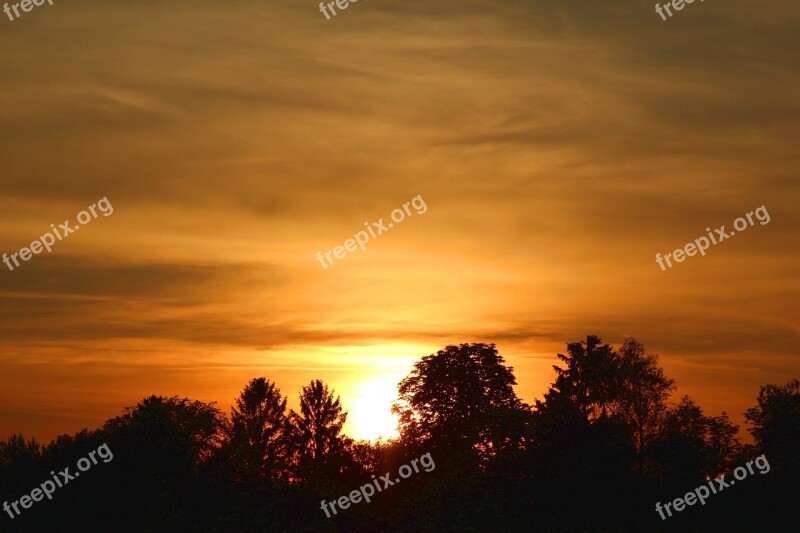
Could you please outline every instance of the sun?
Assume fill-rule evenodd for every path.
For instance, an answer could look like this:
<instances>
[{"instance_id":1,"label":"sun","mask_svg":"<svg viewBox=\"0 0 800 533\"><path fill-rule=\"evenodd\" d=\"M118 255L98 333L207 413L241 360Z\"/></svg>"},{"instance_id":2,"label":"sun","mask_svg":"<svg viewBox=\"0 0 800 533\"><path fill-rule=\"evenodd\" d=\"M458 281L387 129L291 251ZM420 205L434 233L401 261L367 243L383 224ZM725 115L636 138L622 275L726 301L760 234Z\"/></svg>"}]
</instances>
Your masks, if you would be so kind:
<instances>
[{"instance_id":1,"label":"sun","mask_svg":"<svg viewBox=\"0 0 800 533\"><path fill-rule=\"evenodd\" d=\"M397 416L391 413L391 405L397 396L396 386L399 380L392 375L373 377L353 385L355 394L350 400L350 405L346 431L348 435L356 439L374 440L381 436L385 439L397 437Z\"/></svg>"}]
</instances>

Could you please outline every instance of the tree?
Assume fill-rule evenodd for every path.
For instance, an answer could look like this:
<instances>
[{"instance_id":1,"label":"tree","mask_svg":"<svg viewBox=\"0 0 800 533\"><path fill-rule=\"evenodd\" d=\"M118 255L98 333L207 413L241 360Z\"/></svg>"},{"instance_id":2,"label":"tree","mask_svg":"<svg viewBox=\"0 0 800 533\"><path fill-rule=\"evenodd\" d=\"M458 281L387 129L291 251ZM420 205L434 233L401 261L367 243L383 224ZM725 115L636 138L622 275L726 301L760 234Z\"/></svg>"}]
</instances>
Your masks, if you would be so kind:
<instances>
[{"instance_id":1,"label":"tree","mask_svg":"<svg viewBox=\"0 0 800 533\"><path fill-rule=\"evenodd\" d=\"M566 369L554 365L557 376L549 391L545 396L545 404L552 401L558 396L564 397L577 407L583 418L588 422L594 421L601 416L608 416L608 410L614 398L619 378L619 363L611 345L601 343L601 338L588 334L586 341L574 342L567 345L567 355L557 354L558 358L566 364Z\"/></svg>"},{"instance_id":2,"label":"tree","mask_svg":"<svg viewBox=\"0 0 800 533\"><path fill-rule=\"evenodd\" d=\"M633 498L641 484L641 476L634 470L637 459L633 423L624 413L637 396L625 384L635 379L636 362L644 348L636 352L632 343L627 343L625 358L595 335L587 335L586 340L568 343L566 354L556 354L565 366L553 366L557 376L541 402L537 400L532 425L532 444L527 460L532 479L528 496L530 505L559 519L549 524L554 529L567 530L595 530L631 529L629 523L634 517L610 517L606 511L616 501ZM581 501L582 512L578 515L573 512L575 499Z\"/></svg>"},{"instance_id":3,"label":"tree","mask_svg":"<svg viewBox=\"0 0 800 533\"><path fill-rule=\"evenodd\" d=\"M637 450L641 452L649 440L655 435L661 418L666 409L666 402L671 392L675 390L674 380L666 377L662 369L658 365L658 355L647 353L643 345L631 337L626 339L617 353L617 365L619 374L614 382L617 387L613 398L614 410L633 428Z\"/></svg>"},{"instance_id":4,"label":"tree","mask_svg":"<svg viewBox=\"0 0 800 533\"><path fill-rule=\"evenodd\" d=\"M123 416L111 419L106 422L104 428L113 438L124 440L141 445L140 452L144 454L152 454L166 457L170 450L180 451L180 459L190 465L195 466L209 457L222 439L225 418L214 402L206 403L186 398L157 396L153 395L145 399L134 407L125 407ZM177 458L170 456L169 462Z\"/></svg>"},{"instance_id":5,"label":"tree","mask_svg":"<svg viewBox=\"0 0 800 533\"><path fill-rule=\"evenodd\" d=\"M9 495L22 490L27 490L25 486L28 480L36 471L42 459L42 446L33 438L27 441L22 434L13 434L4 441L0 440L0 495Z\"/></svg>"},{"instance_id":6,"label":"tree","mask_svg":"<svg viewBox=\"0 0 800 533\"><path fill-rule=\"evenodd\" d=\"M661 427L645 450L647 469L651 476L659 480L662 485L676 487L703 476L715 476L729 469L740 448L739 442L736 436L739 428L730 422L726 413L718 417L708 417L703 414L702 410L689 396L684 395L678 404L670 407L664 417Z\"/></svg>"},{"instance_id":7,"label":"tree","mask_svg":"<svg viewBox=\"0 0 800 533\"><path fill-rule=\"evenodd\" d=\"M117 498L113 499L114 512L126 518L129 529L146 530L145 524L159 523L162 529L179 529L194 522L197 511L191 511L190 503L198 498L200 469L220 446L226 419L216 405L186 398L157 396L152 395L133 407L126 407L122 416L107 420L103 429L116 459L103 470L127 481L118 488Z\"/></svg>"},{"instance_id":8,"label":"tree","mask_svg":"<svg viewBox=\"0 0 800 533\"><path fill-rule=\"evenodd\" d=\"M770 461L774 461L777 470L796 470L800 465L797 457L800 446L800 381L795 379L782 386L769 384L761 387L757 400L758 405L745 411L745 419L754 426L749 429L755 440L757 445Z\"/></svg>"},{"instance_id":9,"label":"tree","mask_svg":"<svg viewBox=\"0 0 800 533\"><path fill-rule=\"evenodd\" d=\"M286 414L287 398L281 396L280 389L273 383L262 377L251 379L235 402L231 410L232 419L228 433L228 446L239 477L274 479L285 475L288 439L288 418Z\"/></svg>"},{"instance_id":10,"label":"tree","mask_svg":"<svg viewBox=\"0 0 800 533\"><path fill-rule=\"evenodd\" d=\"M307 386L303 387L300 397L300 414L292 410L290 417L293 428L292 438L296 460L297 478L307 481L316 474L325 475L339 473L343 466L343 456L351 441L341 434L348 413L343 411L339 396L334 397L334 392L319 380L314 380Z\"/></svg>"},{"instance_id":11,"label":"tree","mask_svg":"<svg viewBox=\"0 0 800 533\"><path fill-rule=\"evenodd\" d=\"M35 463L41 456L41 445L33 438L27 441L22 434L13 434L4 441L0 441L0 465L4 465L28 463Z\"/></svg>"},{"instance_id":12,"label":"tree","mask_svg":"<svg viewBox=\"0 0 800 533\"><path fill-rule=\"evenodd\" d=\"M385 456L392 450L393 441L385 442L380 438L373 442L365 440L360 440L352 443L349 449L350 454L360 470L361 476L365 475L383 470L383 462L385 462Z\"/></svg>"},{"instance_id":13,"label":"tree","mask_svg":"<svg viewBox=\"0 0 800 533\"><path fill-rule=\"evenodd\" d=\"M512 436L520 434L519 426L528 409L515 394L513 387L516 383L512 368L504 365L505 361L493 344L474 343L448 346L434 354L426 356L416 363L410 375L403 379L398 387L399 395L391 410L399 415L401 440L417 448L466 447L478 450L486 460L503 447L516 445Z\"/></svg>"},{"instance_id":14,"label":"tree","mask_svg":"<svg viewBox=\"0 0 800 533\"><path fill-rule=\"evenodd\" d=\"M618 351L594 335L588 335L585 341L569 343L567 347L567 355L558 354L559 359L566 363L566 368L555 366L557 378L546 395L544 403L537 403L537 410L555 409L562 412L553 419L576 418L568 413L571 404L586 424L591 424L602 418L617 417L630 427L637 451L641 452L658 430L666 409L666 402L675 387L674 380L667 378L658 364L658 355L647 353L644 346L633 338L627 338Z\"/></svg>"}]
</instances>

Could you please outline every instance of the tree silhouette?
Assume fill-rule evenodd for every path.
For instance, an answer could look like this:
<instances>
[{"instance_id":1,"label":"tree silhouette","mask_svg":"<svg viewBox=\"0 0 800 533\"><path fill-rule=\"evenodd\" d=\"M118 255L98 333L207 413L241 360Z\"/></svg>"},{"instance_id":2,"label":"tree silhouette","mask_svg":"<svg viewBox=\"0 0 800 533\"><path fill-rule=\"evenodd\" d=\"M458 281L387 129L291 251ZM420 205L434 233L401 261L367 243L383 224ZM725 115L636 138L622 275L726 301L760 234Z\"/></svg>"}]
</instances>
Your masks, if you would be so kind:
<instances>
[{"instance_id":1,"label":"tree silhouette","mask_svg":"<svg viewBox=\"0 0 800 533\"><path fill-rule=\"evenodd\" d=\"M420 359L399 385L393 411L401 415L401 438L383 442L353 442L342 433L346 416L339 397L318 379L301 389L299 410L286 412L287 401L275 384L263 378L250 379L233 404L229 422L216 405L178 397L151 396L94 430L59 436L46 447L16 434L0 443L0 501L16 501L66 466L75 474L75 462L107 442L114 458L91 467L91 473L59 489L52 499L11 519L7 511L0 512L1 531L401 531L772 531L795 531L794 507L800 438L800 381L761 387L757 404L746 412L756 444L740 446L737 428L726 415L708 417L688 395L668 404L674 384L658 365L658 359L632 337L617 350L590 334L584 341L568 343L552 386L532 411L514 394L515 377L493 344L455 344ZM689 508L662 522L652 503L670 501L713 476L730 472L761 455L775 472L751 471L746 481L715 495L708 505ZM371 502L343 507L329 519L320 509L320 500L335 501L364 485L377 487ZM435 459L436 470L420 471L398 481L399 468L428 453Z\"/></svg>"},{"instance_id":2,"label":"tree silhouette","mask_svg":"<svg viewBox=\"0 0 800 533\"><path fill-rule=\"evenodd\" d=\"M674 380L667 377L658 365L658 355L647 353L644 346L633 338L627 338L620 349L616 350L596 336L590 334L585 341L569 343L567 347L567 355L558 354L558 358L567 364L565 369L554 365L557 377L551 388L545 395L545 403L537 402L537 411L544 415L550 409L555 420L576 422L575 418L579 416L587 425L603 418L617 417L631 428L637 451L642 452L648 442L654 438L662 424L670 393L675 389Z\"/></svg>"},{"instance_id":3,"label":"tree silhouette","mask_svg":"<svg viewBox=\"0 0 800 533\"><path fill-rule=\"evenodd\" d=\"M633 338L627 338L617 353L618 376L613 381L617 388L613 395L614 410L622 415L623 419L633 428L638 452L642 451L647 443L655 436L661 419L666 409L666 402L671 392L675 390L674 380L666 377L662 369L658 365L658 355L647 353L645 347Z\"/></svg>"},{"instance_id":4,"label":"tree silhouette","mask_svg":"<svg viewBox=\"0 0 800 533\"><path fill-rule=\"evenodd\" d=\"M293 428L292 439L296 456L296 474L298 479L307 481L316 475L336 475L343 467L343 456L351 441L342 434L342 428L347 418L347 412L343 411L339 396L334 397L334 392L319 380L314 380L307 386L303 387L300 397L300 413L292 411L290 417Z\"/></svg>"},{"instance_id":5,"label":"tree silhouette","mask_svg":"<svg viewBox=\"0 0 800 533\"><path fill-rule=\"evenodd\" d=\"M605 530L612 523L620 524L620 519L610 519L607 510L620 497L631 498L639 484L634 471L636 461L633 428L624 414L636 397L634 389L627 388L625 377L633 379L635 364L630 364L623 370L623 359L597 336L588 335L585 341L567 343L567 354L556 354L566 367L554 366L556 378L542 401L536 401L532 427L533 439L527 466L534 479L530 500L541 510L559 518L548 527L566 530ZM634 344L629 342L628 360L632 363L639 359ZM571 512L576 498L581 502L581 511L578 515Z\"/></svg>"},{"instance_id":6,"label":"tree silhouette","mask_svg":"<svg viewBox=\"0 0 800 533\"><path fill-rule=\"evenodd\" d=\"M286 412L287 399L281 396L280 389L273 383L262 377L251 379L235 402L231 410L231 419L226 442L239 478L254 479L259 478L271 480L286 476L289 422Z\"/></svg>"},{"instance_id":7,"label":"tree silhouette","mask_svg":"<svg viewBox=\"0 0 800 533\"><path fill-rule=\"evenodd\" d=\"M739 426L732 423L727 413L723 411L720 417L707 417L706 421L708 428L706 439L706 443L710 451L712 468L717 472L721 472L730 471L733 467L738 466L735 461L740 454L742 446L737 436L739 432Z\"/></svg>"},{"instance_id":8,"label":"tree silhouette","mask_svg":"<svg viewBox=\"0 0 800 533\"><path fill-rule=\"evenodd\" d=\"M658 480L662 487L678 488L688 480L706 475L714 477L728 468L733 458L738 453L739 443L735 436L739 427L731 424L726 414L719 417L708 417L703 414L702 409L685 394L676 405L670 407L665 416L661 430L646 449L648 471Z\"/></svg>"},{"instance_id":9,"label":"tree silhouette","mask_svg":"<svg viewBox=\"0 0 800 533\"><path fill-rule=\"evenodd\" d=\"M569 343L567 347L567 355L557 354L558 358L566 364L566 369L556 365L552 366L558 375L545 397L545 404L552 403L558 397L563 397L577 408L584 420L590 422L602 416L607 416L609 407L617 390L616 386L620 378L619 363L611 346L607 344L601 344L601 338L590 334L585 341Z\"/></svg>"},{"instance_id":10,"label":"tree silhouette","mask_svg":"<svg viewBox=\"0 0 800 533\"><path fill-rule=\"evenodd\" d=\"M160 522L163 528L183 528L194 521L189 502L196 499L200 467L217 450L223 435L225 417L215 405L178 397L150 396L135 406L125 408L123 415L107 421L103 428L116 459L107 467L116 473L117 478L126 480L117 489L118 498L113 503L118 513L129 517L131 527Z\"/></svg>"},{"instance_id":11,"label":"tree silhouette","mask_svg":"<svg viewBox=\"0 0 800 533\"><path fill-rule=\"evenodd\" d=\"M0 440L0 495L7 494L12 494L16 491L25 490L24 486L27 480L37 472L37 468L42 458L42 446L34 439L26 440L22 434L13 434L4 441Z\"/></svg>"},{"instance_id":12,"label":"tree silhouette","mask_svg":"<svg viewBox=\"0 0 800 533\"><path fill-rule=\"evenodd\" d=\"M399 396L391 410L400 417L401 440L419 450L423 448L472 448L480 451L484 459L488 459L505 445L510 445L509 438L519 434L520 415L527 412L527 408L515 394L513 387L516 383L512 368L504 365L505 359L498 353L494 344L470 344L452 345L415 363L411 374L402 380L398 386Z\"/></svg>"},{"instance_id":13,"label":"tree silhouette","mask_svg":"<svg viewBox=\"0 0 800 533\"><path fill-rule=\"evenodd\" d=\"M749 429L755 440L757 445L776 465L778 471L784 469L796 473L800 468L800 461L797 454L800 449L800 381L795 379L782 386L769 384L760 388L756 406L747 410L744 417L753 427Z\"/></svg>"},{"instance_id":14,"label":"tree silhouette","mask_svg":"<svg viewBox=\"0 0 800 533\"><path fill-rule=\"evenodd\" d=\"M125 407L123 416L110 419L104 426L105 431L115 438L140 446L139 450L143 453L158 455L166 454L170 446L180 448L180 455L186 458L188 464L194 466L207 459L219 444L223 434L225 418L221 411L215 407L213 402L209 404L186 398L157 396L153 395L145 399L134 407Z\"/></svg>"},{"instance_id":15,"label":"tree silhouette","mask_svg":"<svg viewBox=\"0 0 800 533\"><path fill-rule=\"evenodd\" d=\"M12 464L21 465L26 463L32 464L40 458L42 449L40 444L33 438L27 441L22 434L13 434L4 441L0 441L0 465L7 466Z\"/></svg>"}]
</instances>

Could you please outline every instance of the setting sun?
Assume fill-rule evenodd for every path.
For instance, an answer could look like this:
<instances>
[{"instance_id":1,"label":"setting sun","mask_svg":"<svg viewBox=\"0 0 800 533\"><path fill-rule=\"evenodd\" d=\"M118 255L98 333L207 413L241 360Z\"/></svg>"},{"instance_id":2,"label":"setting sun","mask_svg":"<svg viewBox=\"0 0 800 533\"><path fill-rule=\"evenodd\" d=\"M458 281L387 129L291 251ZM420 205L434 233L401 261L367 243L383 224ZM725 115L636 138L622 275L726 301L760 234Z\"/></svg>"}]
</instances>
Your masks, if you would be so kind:
<instances>
[{"instance_id":1,"label":"setting sun","mask_svg":"<svg viewBox=\"0 0 800 533\"><path fill-rule=\"evenodd\" d=\"M392 375L386 375L366 380L362 383L354 385L354 394L350 403L347 434L356 439L374 440L380 437L384 439L397 437L397 417L391 413L391 404L397 397L396 385L401 380Z\"/></svg>"}]
</instances>

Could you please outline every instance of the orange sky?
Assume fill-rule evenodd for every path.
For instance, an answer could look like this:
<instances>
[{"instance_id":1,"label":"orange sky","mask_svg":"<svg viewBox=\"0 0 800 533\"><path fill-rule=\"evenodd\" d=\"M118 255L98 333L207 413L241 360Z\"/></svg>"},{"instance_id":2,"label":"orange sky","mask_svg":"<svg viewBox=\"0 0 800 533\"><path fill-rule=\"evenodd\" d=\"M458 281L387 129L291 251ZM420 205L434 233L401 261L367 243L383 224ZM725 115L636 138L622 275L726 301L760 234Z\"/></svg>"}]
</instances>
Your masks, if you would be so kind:
<instances>
[{"instance_id":1,"label":"orange sky","mask_svg":"<svg viewBox=\"0 0 800 533\"><path fill-rule=\"evenodd\" d=\"M12 272L0 266L0 439L17 430L42 440L98 425L148 394L183 395L228 406L251 377L274 379L295 408L300 387L318 377L336 388L350 414L348 433L369 438L385 430L393 388L417 359L454 342L494 342L515 370L519 393L528 403L544 395L563 344L595 333L615 345L631 334L660 356L667 373L712 416L726 410L738 423L761 385L800 377L798 285L798 124L798 10L787 0L695 4L665 23L642 3L548 2L364 1L326 22L314 2L198 2L187 3L57 2L0 25L0 131L0 253L12 253L106 195L115 210ZM662 273L654 259L764 204L772 219ZM419 194L428 206L324 271L315 258Z\"/></svg>"}]
</instances>

